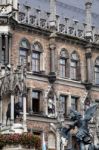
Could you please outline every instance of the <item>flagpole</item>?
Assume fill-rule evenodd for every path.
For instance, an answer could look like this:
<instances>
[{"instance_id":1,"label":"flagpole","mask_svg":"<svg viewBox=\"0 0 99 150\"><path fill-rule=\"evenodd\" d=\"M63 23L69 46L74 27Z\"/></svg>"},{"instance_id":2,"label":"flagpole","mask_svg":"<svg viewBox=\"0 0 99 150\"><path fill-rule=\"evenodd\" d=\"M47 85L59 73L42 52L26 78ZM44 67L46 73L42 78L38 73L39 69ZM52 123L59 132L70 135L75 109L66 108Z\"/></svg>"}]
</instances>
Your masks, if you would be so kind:
<instances>
[{"instance_id":1,"label":"flagpole","mask_svg":"<svg viewBox=\"0 0 99 150\"><path fill-rule=\"evenodd\" d=\"M47 150L46 146L45 137L45 135L43 131L42 140L42 150Z\"/></svg>"}]
</instances>

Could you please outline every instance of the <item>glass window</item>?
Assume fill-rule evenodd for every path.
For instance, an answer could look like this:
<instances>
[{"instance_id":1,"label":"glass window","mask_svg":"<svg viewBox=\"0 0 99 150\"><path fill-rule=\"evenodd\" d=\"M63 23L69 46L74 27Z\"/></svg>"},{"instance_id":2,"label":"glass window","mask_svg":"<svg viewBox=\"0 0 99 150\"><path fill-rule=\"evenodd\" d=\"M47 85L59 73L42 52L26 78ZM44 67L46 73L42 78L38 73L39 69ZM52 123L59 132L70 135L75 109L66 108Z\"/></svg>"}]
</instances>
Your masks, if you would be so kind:
<instances>
[{"instance_id":1,"label":"glass window","mask_svg":"<svg viewBox=\"0 0 99 150\"><path fill-rule=\"evenodd\" d=\"M61 105L61 109L63 112L65 118L67 114L67 96L63 95L60 96Z\"/></svg>"},{"instance_id":2,"label":"glass window","mask_svg":"<svg viewBox=\"0 0 99 150\"><path fill-rule=\"evenodd\" d=\"M23 48L20 48L20 63L22 64L26 64L27 60L27 50Z\"/></svg>"},{"instance_id":3,"label":"glass window","mask_svg":"<svg viewBox=\"0 0 99 150\"><path fill-rule=\"evenodd\" d=\"M66 59L62 59L61 57L60 62L60 76L62 77L66 77Z\"/></svg>"},{"instance_id":4,"label":"glass window","mask_svg":"<svg viewBox=\"0 0 99 150\"><path fill-rule=\"evenodd\" d=\"M2 49L2 61L1 59L3 65L5 62L5 49Z\"/></svg>"},{"instance_id":5,"label":"glass window","mask_svg":"<svg viewBox=\"0 0 99 150\"><path fill-rule=\"evenodd\" d=\"M20 64L28 65L27 64L27 60L28 54L30 47L29 42L25 39L23 39L20 44L20 49L19 53L20 57Z\"/></svg>"},{"instance_id":6,"label":"glass window","mask_svg":"<svg viewBox=\"0 0 99 150\"><path fill-rule=\"evenodd\" d=\"M60 53L60 63L59 61L60 65L60 76L63 77L67 77L68 75L68 69L69 67L67 63L68 63L68 58L69 58L67 50L63 48Z\"/></svg>"},{"instance_id":7,"label":"glass window","mask_svg":"<svg viewBox=\"0 0 99 150\"><path fill-rule=\"evenodd\" d=\"M33 91L32 94L32 108L34 113L39 113L40 111L40 92L38 91Z\"/></svg>"},{"instance_id":8,"label":"glass window","mask_svg":"<svg viewBox=\"0 0 99 150\"><path fill-rule=\"evenodd\" d=\"M75 61L71 61L71 79L75 79L76 81L77 73L77 62Z\"/></svg>"},{"instance_id":9,"label":"glass window","mask_svg":"<svg viewBox=\"0 0 99 150\"><path fill-rule=\"evenodd\" d=\"M39 52L35 52L35 50L32 54L32 71L39 72L40 70L40 53Z\"/></svg>"},{"instance_id":10,"label":"glass window","mask_svg":"<svg viewBox=\"0 0 99 150\"><path fill-rule=\"evenodd\" d=\"M99 66L95 66L95 84L98 84L99 86Z\"/></svg>"},{"instance_id":11,"label":"glass window","mask_svg":"<svg viewBox=\"0 0 99 150\"><path fill-rule=\"evenodd\" d=\"M78 103L77 105L78 101L78 98L76 97L71 97L71 108L75 110L77 110L77 107Z\"/></svg>"}]
</instances>

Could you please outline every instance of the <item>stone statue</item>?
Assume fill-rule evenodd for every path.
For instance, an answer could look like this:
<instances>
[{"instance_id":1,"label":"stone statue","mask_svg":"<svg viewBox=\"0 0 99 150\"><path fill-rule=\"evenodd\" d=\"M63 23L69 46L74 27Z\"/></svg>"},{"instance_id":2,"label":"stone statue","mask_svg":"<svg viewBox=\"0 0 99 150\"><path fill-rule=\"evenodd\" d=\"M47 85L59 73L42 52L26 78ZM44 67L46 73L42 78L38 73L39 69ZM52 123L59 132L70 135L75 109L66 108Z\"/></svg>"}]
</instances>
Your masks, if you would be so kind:
<instances>
[{"instance_id":1,"label":"stone statue","mask_svg":"<svg viewBox=\"0 0 99 150\"><path fill-rule=\"evenodd\" d=\"M61 135L62 133L63 137L68 138L69 136L69 131L75 127L79 128L78 129L77 133L76 134L76 138L80 148L80 150L85 150L85 145L89 145L89 148L87 149L91 150L95 150L95 146L93 146L92 142L92 138L90 134L88 126L88 122L91 120L94 115L94 114L96 111L97 105L95 104L91 106L85 111L85 113L83 117L79 112L78 112L75 110L71 109L70 113L70 117L73 122L74 122L73 125L71 125L68 129L66 128L62 128L61 131Z\"/></svg>"},{"instance_id":2,"label":"stone statue","mask_svg":"<svg viewBox=\"0 0 99 150\"><path fill-rule=\"evenodd\" d=\"M14 104L14 119L16 119L17 115L19 118L20 112L21 110L22 112L22 105L21 107L20 102L18 102ZM8 119L10 119L11 115L11 103L9 103L8 106L6 114L6 126L7 124Z\"/></svg>"}]
</instances>

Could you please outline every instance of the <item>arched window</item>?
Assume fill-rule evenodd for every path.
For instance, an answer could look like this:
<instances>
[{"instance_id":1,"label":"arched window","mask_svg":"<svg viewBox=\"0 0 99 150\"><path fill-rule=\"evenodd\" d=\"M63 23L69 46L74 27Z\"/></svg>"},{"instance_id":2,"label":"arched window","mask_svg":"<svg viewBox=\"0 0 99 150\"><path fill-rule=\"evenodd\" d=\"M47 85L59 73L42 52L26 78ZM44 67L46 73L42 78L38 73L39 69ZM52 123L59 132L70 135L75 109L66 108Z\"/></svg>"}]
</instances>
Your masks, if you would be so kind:
<instances>
[{"instance_id":1,"label":"arched window","mask_svg":"<svg viewBox=\"0 0 99 150\"><path fill-rule=\"evenodd\" d=\"M20 52L19 50L20 56L20 64L22 64L27 65L28 61L29 52L30 48L30 45L27 39L22 39L20 43Z\"/></svg>"},{"instance_id":2,"label":"arched window","mask_svg":"<svg viewBox=\"0 0 99 150\"><path fill-rule=\"evenodd\" d=\"M71 79L76 80L80 80L81 79L80 68L80 62L78 54L74 51L71 55L71 64L70 75Z\"/></svg>"},{"instance_id":3,"label":"arched window","mask_svg":"<svg viewBox=\"0 0 99 150\"><path fill-rule=\"evenodd\" d=\"M32 47L32 71L35 72L40 72L41 64L41 60L42 48L41 44L37 42L35 42Z\"/></svg>"},{"instance_id":4,"label":"arched window","mask_svg":"<svg viewBox=\"0 0 99 150\"><path fill-rule=\"evenodd\" d=\"M95 84L99 85L99 57L98 57L95 62L94 73L95 80Z\"/></svg>"},{"instance_id":5,"label":"arched window","mask_svg":"<svg viewBox=\"0 0 99 150\"><path fill-rule=\"evenodd\" d=\"M67 50L63 49L62 48L60 55L60 77L64 77L62 78L67 77L69 76L69 65L68 60L69 56Z\"/></svg>"},{"instance_id":6,"label":"arched window","mask_svg":"<svg viewBox=\"0 0 99 150\"><path fill-rule=\"evenodd\" d=\"M48 149L51 150L55 150L56 145L55 147L56 144L55 143L55 135L53 133L49 133L48 136Z\"/></svg>"}]
</instances>

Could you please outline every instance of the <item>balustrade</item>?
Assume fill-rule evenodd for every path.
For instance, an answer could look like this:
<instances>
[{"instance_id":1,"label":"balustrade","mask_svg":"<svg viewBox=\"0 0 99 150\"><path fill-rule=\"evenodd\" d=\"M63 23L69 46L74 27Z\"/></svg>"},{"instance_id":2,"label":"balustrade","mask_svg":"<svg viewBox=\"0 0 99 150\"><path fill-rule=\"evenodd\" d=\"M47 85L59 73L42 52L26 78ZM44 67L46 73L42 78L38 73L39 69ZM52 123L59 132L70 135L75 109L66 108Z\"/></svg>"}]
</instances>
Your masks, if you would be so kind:
<instances>
[{"instance_id":1,"label":"balustrade","mask_svg":"<svg viewBox=\"0 0 99 150\"><path fill-rule=\"evenodd\" d=\"M57 14L56 19L56 31L59 33L65 34L81 38L81 39L85 39L86 29L86 24L84 23L80 23L77 21L72 19L72 20L68 18L65 18L61 20L61 19ZM42 11L37 9L33 9L29 14L30 14L28 18L27 15L25 12L19 12L19 22L21 23L30 24L31 26L38 27L42 29L50 30L50 13L46 12L42 12ZM92 27L92 42L99 43L99 29L98 29L93 26Z\"/></svg>"}]
</instances>

